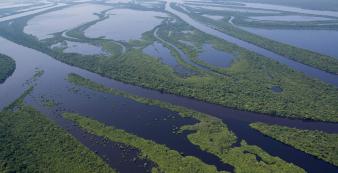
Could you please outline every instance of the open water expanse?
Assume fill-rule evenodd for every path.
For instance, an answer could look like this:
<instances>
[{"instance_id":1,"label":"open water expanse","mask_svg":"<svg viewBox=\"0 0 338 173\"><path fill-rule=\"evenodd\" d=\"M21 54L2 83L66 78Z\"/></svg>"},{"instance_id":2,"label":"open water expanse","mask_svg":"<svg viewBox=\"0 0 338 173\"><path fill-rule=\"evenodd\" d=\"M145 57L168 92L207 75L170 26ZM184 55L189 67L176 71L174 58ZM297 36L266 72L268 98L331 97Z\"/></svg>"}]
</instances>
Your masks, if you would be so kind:
<instances>
[{"instance_id":1,"label":"open water expanse","mask_svg":"<svg viewBox=\"0 0 338 173\"><path fill-rule=\"evenodd\" d=\"M338 168L324 161L270 138L251 128L249 124L255 122L261 122L280 125L302 129L319 130L329 133L338 133L338 124L332 123L309 121L277 117L256 113L237 110L184 97L164 93L127 84L72 66L63 63L39 51L25 47L4 38L0 37L0 53L12 57L16 62L16 70L0 87L0 110L16 100L28 87L30 83L36 83L33 92L25 99L26 103L46 114L50 118L66 129L81 142L99 155L114 168L121 172L150 172L153 162L141 159L133 160L139 152L122 144L113 143L84 132L61 117L62 112L75 112L131 133L143 138L155 141L188 156L194 156L208 164L216 166L218 170L235 171L232 166L224 163L214 155L202 150L187 139L188 132L175 134L180 126L197 123L195 119L183 118L176 112L154 106L139 103L127 98L94 91L71 84L67 80L68 74L75 73L107 87L122 90L138 96L158 100L185 107L220 118L239 139L244 140L251 145L256 145L264 150L272 156L277 156L286 161L301 167L309 172L338 172ZM201 31L222 39L277 61L305 74L333 85L338 86L338 76L296 62L247 42L232 37L194 20L187 15L172 8L167 1L164 12L123 9L110 9L106 18L87 28L82 34L90 38L101 38L127 42L139 39L144 32L154 29L162 22L163 18L174 15ZM33 17L24 29L25 33L30 34L41 40L52 37L56 33L60 33L100 18L95 14L112 7L100 4L84 3L49 12ZM251 32L282 42L332 56L338 57L338 50L332 46L327 46L320 39L327 40L329 45L338 45L338 37L337 32L323 31L315 37L305 38L313 31L279 31L247 28ZM194 63L180 50L173 45L160 39L155 29L154 34L162 43L156 42L144 48L143 52L158 59L163 63L176 69L178 73L191 73L180 66L169 50L162 44L165 43L177 50L184 61L201 69L209 70ZM230 66L233 59L233 54L219 51L206 43L197 58L207 63L223 68ZM104 54L102 48L93 45L67 41L64 53L75 53L87 55ZM47 4L39 9L33 8L29 11L0 18L0 22L6 21L22 17L25 13L29 15L65 5L66 4ZM43 99L51 99L55 101L57 106L49 109L42 105ZM35 81L31 78L38 70L43 70L44 74ZM260 9L271 10L270 6L260 4L254 8ZM274 86L272 90L277 93L284 90L278 86ZM280 11L287 10L296 10L293 8L278 7ZM335 17L336 13L330 12L321 13ZM59 43L52 46L57 48L63 45ZM249 3L243 3L247 7L254 7ZM303 12L311 15L312 11L307 10ZM77 16L78 13L85 14Z\"/></svg>"}]
</instances>

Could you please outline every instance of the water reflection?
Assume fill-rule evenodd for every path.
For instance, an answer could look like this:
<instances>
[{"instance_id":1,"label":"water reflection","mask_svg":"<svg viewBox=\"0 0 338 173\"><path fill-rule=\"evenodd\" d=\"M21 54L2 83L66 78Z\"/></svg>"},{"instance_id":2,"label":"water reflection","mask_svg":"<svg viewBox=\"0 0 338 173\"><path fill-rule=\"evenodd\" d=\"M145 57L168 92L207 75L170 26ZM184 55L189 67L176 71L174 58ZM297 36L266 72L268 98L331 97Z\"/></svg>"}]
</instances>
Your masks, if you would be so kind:
<instances>
[{"instance_id":1,"label":"water reflection","mask_svg":"<svg viewBox=\"0 0 338 173\"><path fill-rule=\"evenodd\" d=\"M56 49L63 49L63 52L66 53L75 53L85 55L107 55L107 54L101 47L92 45L91 44L78 42L65 41L65 42L55 44L51 46L51 48Z\"/></svg>"},{"instance_id":2,"label":"water reflection","mask_svg":"<svg viewBox=\"0 0 338 173\"><path fill-rule=\"evenodd\" d=\"M52 37L51 34L71 29L91 21L98 19L98 17L94 14L104 10L110 8L109 6L98 5L94 4L80 4L82 5L77 5L55 11L36 16L28 21L27 25L24 29L25 33L33 35L40 39L43 39Z\"/></svg>"},{"instance_id":3,"label":"water reflection","mask_svg":"<svg viewBox=\"0 0 338 173\"><path fill-rule=\"evenodd\" d=\"M202 53L199 54L199 59L200 59L212 65L225 68L230 66L232 62L233 58L233 55L229 53L217 50L211 45L209 44L204 44L203 47Z\"/></svg>"},{"instance_id":4,"label":"water reflection","mask_svg":"<svg viewBox=\"0 0 338 173\"><path fill-rule=\"evenodd\" d=\"M69 66L57 61L46 55L28 48L23 47L1 38L0 41L1 45L0 52L14 58L17 62L19 69L2 85L0 85L0 95L1 97L0 108L12 102L24 91L25 87L20 84L33 75L35 66L46 70L44 75L37 81L39 82L34 92L36 93L35 98L44 95L51 97L60 103L65 102L61 106L66 108L66 110L56 108L55 112L72 111L94 117L108 124L112 124L148 139L152 139L184 153L194 155L200 158L207 163L219 164L219 168L224 168L224 164L221 164L218 159L214 156L202 151L187 141L185 134L181 136L171 133L176 126L192 122L190 120L181 118L175 113L155 107L146 106L147 110L143 105L124 98L114 96L110 96L92 91L79 92L75 93L70 89L74 86L65 81L65 77L71 72L77 73L106 86L123 90L137 95L164 101L177 105L183 106L216 116L222 119L229 127L241 139L245 139L250 145L257 145L273 155L301 166L307 170L333 172L338 169L323 161L314 158L304 153L268 138L252 129L247 124L258 121L290 126L293 127L309 129L321 129L325 131L329 131L338 132L336 124L316 122L310 122L273 117L247 112L239 111L182 97L166 94L129 85L102 77L96 74L74 67Z\"/></svg>"},{"instance_id":5,"label":"water reflection","mask_svg":"<svg viewBox=\"0 0 338 173\"><path fill-rule=\"evenodd\" d=\"M337 75L331 74L303 64L292 60L260 47L255 45L236 38L219 31L197 21L196 21L186 14L178 11L172 8L170 4L171 3L167 3L165 9L169 12L176 15L177 16L192 26L201 31L209 34L213 36L217 37L246 49L250 50L256 53L272 59L277 61L283 64L285 64L294 69L298 71L302 72L306 75L313 77L334 85L338 87L338 79Z\"/></svg>"},{"instance_id":6,"label":"water reflection","mask_svg":"<svg viewBox=\"0 0 338 173\"><path fill-rule=\"evenodd\" d=\"M0 39L1 46L0 52L12 57L17 61L20 69L15 72L10 81L0 85L0 96L2 99L0 103L0 108L2 108L15 100L26 88L19 83L28 79L33 76L35 67L38 67L45 70L44 75L38 80L33 93L28 97L34 101L27 104L37 104L34 102L42 102L41 98L51 98L58 106L52 107L53 117L58 116L63 112L74 112L85 115L109 125L111 125L141 137L152 140L160 144L164 144L170 148L186 155L196 156L207 164L214 165L221 170L228 170L232 168L221 162L219 158L207 152L203 151L188 141L186 134L175 134L179 126L196 123L195 119L183 118L177 113L155 106L145 105L123 97L98 92L90 90L84 88L74 89L74 86L65 80L69 73L76 73L88 77L92 76L94 81L106 80L113 82L113 81L81 69L64 64L46 55L28 48L22 47L4 39ZM37 62L28 66L24 66L25 58L30 62ZM37 106L38 110L42 111L46 108L42 106ZM18 76L22 73L27 74L24 76ZM27 69L27 73L22 71Z\"/></svg>"},{"instance_id":7,"label":"water reflection","mask_svg":"<svg viewBox=\"0 0 338 173\"><path fill-rule=\"evenodd\" d=\"M160 43L158 42L154 42L154 43L150 45L143 49L144 53L157 58L160 58L161 62L168 65L173 68L176 72L182 75L186 75L190 74L190 71L186 69L178 63L176 59L171 53L169 49L165 47Z\"/></svg>"},{"instance_id":8,"label":"water reflection","mask_svg":"<svg viewBox=\"0 0 338 173\"><path fill-rule=\"evenodd\" d=\"M330 30L298 30L276 29L265 29L257 28L241 27L245 30L258 35L274 40L284 43L288 44L313 51L326 55L338 58L338 51L337 47L338 43L338 31Z\"/></svg>"},{"instance_id":9,"label":"water reflection","mask_svg":"<svg viewBox=\"0 0 338 173\"><path fill-rule=\"evenodd\" d=\"M164 13L152 11L143 11L127 9L115 9L107 12L109 18L97 23L86 30L85 33L86 36L92 38L104 37L105 38L114 40L123 41L135 40L140 39L143 33L152 29L161 23L163 19L159 18L168 16Z\"/></svg>"}]
</instances>

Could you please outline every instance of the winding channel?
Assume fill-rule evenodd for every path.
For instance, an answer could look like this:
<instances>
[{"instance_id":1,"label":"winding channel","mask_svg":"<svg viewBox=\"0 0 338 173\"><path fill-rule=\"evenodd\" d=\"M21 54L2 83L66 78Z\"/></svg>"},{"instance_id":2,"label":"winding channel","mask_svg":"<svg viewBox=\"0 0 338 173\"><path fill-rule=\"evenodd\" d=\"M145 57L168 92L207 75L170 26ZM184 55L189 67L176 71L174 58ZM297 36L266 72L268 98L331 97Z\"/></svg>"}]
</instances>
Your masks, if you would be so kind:
<instances>
[{"instance_id":1,"label":"winding channel","mask_svg":"<svg viewBox=\"0 0 338 173\"><path fill-rule=\"evenodd\" d=\"M158 32L159 28L156 28L153 34L155 38L162 42L163 43L169 46L179 53L180 58L182 58L183 59L185 63L190 64L190 65L200 69L217 76L223 76L222 74L215 72L203 66L193 62L185 53L172 44L165 40L161 38L158 34Z\"/></svg>"},{"instance_id":2,"label":"winding channel","mask_svg":"<svg viewBox=\"0 0 338 173\"><path fill-rule=\"evenodd\" d=\"M72 85L68 83L65 79L69 73L76 73L105 86L122 90L136 95L159 100L193 109L219 118L241 139L246 140L248 144L258 146L273 156L278 156L284 160L295 164L303 168L308 172L338 172L338 168L322 160L317 159L312 156L287 145L281 143L263 135L248 126L253 122L264 122L270 124L275 124L302 129L321 130L330 133L338 133L338 124L311 121L295 120L236 110L184 97L169 94L165 94L157 91L126 84L121 82L106 78L94 73L62 63L40 52L16 44L10 41L0 37L0 53L5 54L11 57L16 61L17 67L12 76L8 78L4 84L0 84L0 110L12 102L22 94L27 87L24 82L30 79L34 74L37 68L42 69L46 72L39 80L34 92L48 94L61 100L67 102L61 106L64 106L66 110L59 110L49 111L39 105L33 98L29 98L31 104L42 112L49 115L64 127L72 128L71 133L93 150L98 150L98 154L110 153L114 151L108 149L104 149L103 146L89 146L90 142L80 130L66 122L61 118L54 115L64 111L83 111L84 114L94 114L98 113L111 114L111 102L107 101L103 104L101 99L115 99L104 94L91 91L90 97L93 99L85 99L87 96L68 93ZM150 132L144 135L160 143L162 142L171 147L177 149L182 149L191 148L181 152L188 154L193 154L205 161L211 163L218 164L218 168L226 170L232 169L220 164L218 159L209 154L198 150L196 146L188 144L185 136L177 137L179 141L184 143L184 148L178 148L176 141L161 141L163 138L156 138ZM333 80L321 74L324 72L317 70L322 73L315 77L338 86L338 79ZM245 42L244 46L254 46L253 49L264 52L275 56L276 54ZM304 74L311 75L314 69L304 65ZM136 166L131 170L120 165L122 170L134 172L136 170L140 171L140 168ZM169 7L169 12L176 14L179 13ZM112 117L98 117L103 121ZM224 34L220 32L214 36L219 34L225 39ZM244 41L235 40L238 44ZM129 129L135 131L136 134L138 129ZM189 123L188 119L182 121ZM167 122L159 124L164 126ZM171 135L169 139L175 139ZM297 63L292 61L291 65ZM309 74L306 71L310 68ZM303 68L298 69L297 65L298 70L302 71ZM186 15L182 13L178 15ZM214 32L218 31L210 29ZM111 162L115 158L111 158ZM191 19L194 25L195 22ZM98 100L100 104L96 103ZM203 26L199 23L196 24Z\"/></svg>"},{"instance_id":3,"label":"winding channel","mask_svg":"<svg viewBox=\"0 0 338 173\"><path fill-rule=\"evenodd\" d=\"M176 51L177 51L182 59L187 63L191 65L206 71L210 71L209 69L205 68L204 67L197 64L196 64L190 60L188 56L175 46L172 44L166 41L159 37L158 32L159 28L156 28L153 35L154 35L154 37L163 43L166 44L171 47Z\"/></svg>"},{"instance_id":4,"label":"winding channel","mask_svg":"<svg viewBox=\"0 0 338 173\"><path fill-rule=\"evenodd\" d=\"M166 2L165 10L178 17L190 25L199 30L206 33L224 40L254 52L258 54L277 61L288 66L297 71L299 71L310 77L313 77L338 87L338 75L332 74L312 67L302 64L270 51L255 45L236 38L228 35L224 33L205 25L197 21L196 21L186 14L178 11L174 9L169 5L174 3Z\"/></svg>"},{"instance_id":5,"label":"winding channel","mask_svg":"<svg viewBox=\"0 0 338 173\"><path fill-rule=\"evenodd\" d=\"M0 85L0 96L2 99L0 103L0 109L14 101L28 86L26 81L30 79L34 75L36 70L44 70L44 75L35 82L33 93L24 101L57 122L61 126L67 129L81 142L97 153L102 157L109 157L107 161L114 168L118 167L120 172L148 172L135 168L144 168L127 161L125 164L113 163L112 160L118 160L114 154L121 155L118 148L93 145L94 141L89 138L95 138L96 141L100 139L92 135L87 134L62 119L60 115L64 112L74 112L85 115L104 123L119 128L143 138L165 145L169 148L177 151L185 156L195 156L207 164L211 165L215 165L218 170L225 170L233 173L233 166L223 163L219 158L212 154L202 150L197 146L192 144L186 137L188 133L176 134L172 130L184 125L197 123L194 119L181 118L177 113L154 106L148 106L123 97L98 92L82 88L76 92L71 92L74 86L66 81L68 74L75 73L87 77L99 83L103 81L123 84L84 70L64 64L40 52L21 46L0 37L0 52L13 58L16 62L17 68L13 75L2 85ZM57 107L49 109L43 106L43 98L51 99L56 102ZM125 166L124 165L133 164L131 168ZM137 163L144 163L140 159ZM91 137L86 139L83 135ZM121 160L125 157L120 157Z\"/></svg>"},{"instance_id":6,"label":"winding channel","mask_svg":"<svg viewBox=\"0 0 338 173\"><path fill-rule=\"evenodd\" d=\"M136 95L159 100L182 106L215 116L219 118L237 135L239 139L244 139L251 145L257 145L270 154L281 158L286 161L291 162L303 168L309 172L337 172L338 168L324 161L317 159L310 155L295 149L265 136L249 127L250 123L259 121L271 124L276 124L303 129L316 129L331 133L338 133L338 124L330 123L307 121L286 119L286 118L273 117L256 113L235 110L224 107L170 94L164 94L160 92L122 83L121 82L106 78L94 73L64 64L42 53L16 44L6 39L0 38L0 52L14 58L17 64L17 68L14 73L4 84L0 85L0 109L14 101L25 89L24 82L32 76L37 68L44 69L45 73L34 90L42 90L41 92L50 94L57 98L64 96L67 102L64 106L72 103L73 107L68 108L71 112L73 109L81 111L93 111L90 115L96 111L103 109L107 112L111 111L111 104L106 101L102 101L106 96L101 96L97 93L98 97L97 100L79 98L74 95L70 95L68 89L72 86L64 80L69 73L76 73L103 85L129 92ZM101 99L101 104L94 103ZM107 102L103 105L102 102Z\"/></svg>"}]
</instances>

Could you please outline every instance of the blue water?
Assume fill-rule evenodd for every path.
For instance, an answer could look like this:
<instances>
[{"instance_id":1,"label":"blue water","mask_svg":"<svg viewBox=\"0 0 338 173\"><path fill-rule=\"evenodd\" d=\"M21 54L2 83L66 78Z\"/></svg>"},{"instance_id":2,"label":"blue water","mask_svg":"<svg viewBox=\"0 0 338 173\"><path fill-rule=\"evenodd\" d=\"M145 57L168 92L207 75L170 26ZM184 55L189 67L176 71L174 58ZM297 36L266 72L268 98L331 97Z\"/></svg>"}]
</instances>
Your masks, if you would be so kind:
<instances>
[{"instance_id":1,"label":"blue water","mask_svg":"<svg viewBox=\"0 0 338 173\"><path fill-rule=\"evenodd\" d=\"M202 53L199 54L199 59L200 59L212 65L225 68L230 66L231 64L233 59L233 55L229 53L217 50L214 48L209 44L205 44L204 46L203 44L203 49Z\"/></svg>"},{"instance_id":2,"label":"blue water","mask_svg":"<svg viewBox=\"0 0 338 173\"><path fill-rule=\"evenodd\" d=\"M338 31L330 30L292 30L276 29L270 30L272 29L250 28L245 27L245 30L258 35L277 41L295 46L301 48L313 51L322 54L338 58Z\"/></svg>"}]
</instances>

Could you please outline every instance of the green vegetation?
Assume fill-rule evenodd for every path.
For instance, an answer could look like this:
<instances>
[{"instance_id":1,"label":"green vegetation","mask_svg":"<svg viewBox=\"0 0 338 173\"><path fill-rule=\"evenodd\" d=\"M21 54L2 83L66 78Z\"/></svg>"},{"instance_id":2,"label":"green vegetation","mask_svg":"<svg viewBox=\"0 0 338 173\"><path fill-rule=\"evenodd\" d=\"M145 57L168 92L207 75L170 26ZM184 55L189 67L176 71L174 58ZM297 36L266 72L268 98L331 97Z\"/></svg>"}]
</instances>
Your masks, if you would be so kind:
<instances>
[{"instance_id":1,"label":"green vegetation","mask_svg":"<svg viewBox=\"0 0 338 173\"><path fill-rule=\"evenodd\" d=\"M31 78L26 80L24 83L24 85L28 86L33 85L35 85L37 80L44 74L44 70L37 68L35 68L35 70L34 74Z\"/></svg>"},{"instance_id":2,"label":"green vegetation","mask_svg":"<svg viewBox=\"0 0 338 173\"><path fill-rule=\"evenodd\" d=\"M7 56L0 54L0 83L2 83L15 71L16 65L14 60Z\"/></svg>"},{"instance_id":3,"label":"green vegetation","mask_svg":"<svg viewBox=\"0 0 338 173\"><path fill-rule=\"evenodd\" d=\"M0 35L19 44L41 51L65 63L79 67L119 81L143 87L193 98L238 109L275 115L296 118L312 119L324 121L338 121L338 92L335 87L307 77L300 73L292 70L286 66L269 59L240 48L223 40L220 40L203 33L194 31L194 35L184 34L183 32L191 27L178 19L163 23L158 32L161 38L171 43L173 39L186 38L197 44L211 43L215 48L232 53L235 57L233 64L230 68L212 70L225 75L214 75L210 73L204 73L200 71L196 74L186 77L179 76L173 69L168 66L161 63L160 60L144 54L140 48L142 48L156 39L150 31L143 35L143 39L129 43L123 43L126 47L126 52L121 56L84 56L77 54L65 54L61 52L50 49L49 44L37 40L33 37L22 33L22 29L27 22L27 18L22 18L14 21L10 26L5 22L0 24ZM191 48L185 48L184 51L190 58L194 59L198 52ZM272 86L280 86L284 91L280 93L274 93L271 89ZM171 34L172 39L167 39L169 31ZM174 45L182 49L182 47L175 43ZM185 68L192 68L186 64ZM180 58L176 52L175 57ZM82 33L78 29L76 33ZM101 42L99 38L96 42Z\"/></svg>"},{"instance_id":4,"label":"green vegetation","mask_svg":"<svg viewBox=\"0 0 338 173\"><path fill-rule=\"evenodd\" d=\"M94 58L68 57L59 57L60 60L118 80L148 88L153 88L171 93L195 98L209 102L251 111L255 111L284 116L303 118L308 118L326 121L337 121L336 112L338 112L338 98L337 90L332 86L326 85L318 81L312 80L297 72L292 71L287 67L267 59L248 52L241 53L235 60L234 64L226 70L227 77L222 78L210 75L194 76L183 78L176 76L174 70L162 64L158 60L143 54L140 50L134 49L130 49L123 57L117 58L108 58L100 57ZM271 86L279 85L284 89L283 93L277 95L271 91ZM228 45L223 42L217 42L225 46ZM299 102L299 100L305 100L305 102Z\"/></svg>"},{"instance_id":5,"label":"green vegetation","mask_svg":"<svg viewBox=\"0 0 338 173\"><path fill-rule=\"evenodd\" d=\"M95 120L90 119L76 114L70 113L64 113L63 115L64 117L77 123L80 127L89 132L95 135L104 137L114 142L118 142L126 144L131 146L140 150L141 156L155 162L158 167L152 169L152 172L157 173L163 172L170 173L184 173L188 172L201 173L209 173L218 172L215 166L207 165L196 158L191 156L183 156L175 150L171 150L164 145L158 144L152 141L144 139L116 128L109 126L107 126Z\"/></svg>"},{"instance_id":6,"label":"green vegetation","mask_svg":"<svg viewBox=\"0 0 338 173\"><path fill-rule=\"evenodd\" d=\"M89 88L90 89L115 95L123 96L141 103L156 106L176 112L178 112L180 116L193 118L199 121L197 124L184 126L180 128L180 132L187 130L194 132L188 135L188 139L194 144L199 146L203 150L211 153L221 158L223 162L234 166L236 172L304 172L303 170L276 157L272 157L257 146L247 145L245 141L241 141L240 145L235 147L233 146L238 140L234 133L228 130L227 126L219 119L214 117L182 107L163 102L160 101L137 96L118 90L111 88L107 88L102 85L97 84L76 74L70 74L68 77L68 81L77 85ZM261 161L257 160L256 157L260 157Z\"/></svg>"},{"instance_id":7,"label":"green vegetation","mask_svg":"<svg viewBox=\"0 0 338 173\"><path fill-rule=\"evenodd\" d=\"M277 29L298 30L337 30L338 28L337 20L323 21L310 21L312 22L306 21L308 22L300 21L296 22L294 21L275 21L257 20L251 21L247 19L249 19L251 15L237 15L232 13L228 13L224 16L234 16L236 17L232 19L232 23L238 26L245 27L253 27L265 29ZM227 17L222 21L227 22L230 20L230 17ZM283 14L279 14L282 15L290 15L289 13L285 13Z\"/></svg>"},{"instance_id":8,"label":"green vegetation","mask_svg":"<svg viewBox=\"0 0 338 173\"><path fill-rule=\"evenodd\" d=\"M180 38L184 38L200 45L210 43L217 49L233 53L236 57L232 66L226 69L216 68L212 66L207 66L211 70L225 75L219 76L201 71L192 76L186 77L178 76L172 68L163 64L158 60L143 53L141 48L157 40L150 31L144 34L142 40L122 44L126 50L120 49L121 45L104 39L88 39L83 36L83 30L94 23L87 24L68 32L69 36L76 37L82 41L101 46L106 50L112 53L111 56L85 56L77 54L66 54L59 50L52 50L49 45L66 40L56 33L55 38L41 42L31 36L24 34L22 30L30 16L13 21L9 26L7 22L0 23L0 35L17 43L43 52L63 62L124 82L162 91L195 98L209 102L246 110L262 112L282 116L313 119L327 121L338 121L338 92L336 88L308 78L303 75L275 62L203 33L197 32L193 35L187 34L181 37L179 33L190 27L178 19L174 22L164 23L159 32L160 36L171 43ZM15 109L8 108L0 114L0 126L3 130L0 134L4 139L0 144L0 171L17 172L30 172L34 171L49 172L61 172L65 169L75 172L109 172L113 171L99 158L80 144L63 130L47 120L41 114L30 107L26 106L21 101L15 104ZM96 84L72 73L67 80L76 84L96 90L126 97L141 103L157 106L177 112L183 117L190 117L200 121L196 124L181 127L181 131L190 130L194 131L187 138L202 149L219 157L223 162L234 166L236 172L304 172L303 170L276 157L271 156L257 146L248 145L245 141L239 141L221 120L195 111L165 103L136 96ZM65 113L65 117L77 122L84 129L94 134L110 139L111 141L125 143L141 151L142 156L154 161L157 165L152 171L157 172L218 172L214 166L207 165L195 157L185 156L162 145L138 137L121 130L106 126L96 121L75 114ZM197 64L201 64L196 57L199 51L174 43L181 49ZM271 91L271 87L276 85L282 87L284 92L276 94ZM45 107L52 107L56 104L51 100L42 98ZM180 64L185 63L177 53L171 49ZM196 71L192 65L182 65ZM37 77L44 71L37 71Z\"/></svg>"},{"instance_id":9,"label":"green vegetation","mask_svg":"<svg viewBox=\"0 0 338 173\"><path fill-rule=\"evenodd\" d=\"M37 68L35 69L35 73L33 77L33 80L36 80L44 74L44 70Z\"/></svg>"},{"instance_id":10,"label":"green vegetation","mask_svg":"<svg viewBox=\"0 0 338 173\"><path fill-rule=\"evenodd\" d=\"M280 5L289 6L299 7L301 8L319 10L334 10L332 11L338 10L338 2L334 0L323 0L319 2L320 1L306 0L296 0L298 1L290 0L282 0L284 1L276 0L240 0L243 2L253 2L264 3Z\"/></svg>"},{"instance_id":11,"label":"green vegetation","mask_svg":"<svg viewBox=\"0 0 338 173\"><path fill-rule=\"evenodd\" d=\"M26 92L14 103L8 107L2 112L0 112L0 172L62 172L87 173L100 172L114 172L101 158L81 144L67 132L48 120L45 116L31 107L24 105L23 99L32 89L32 88Z\"/></svg>"},{"instance_id":12,"label":"green vegetation","mask_svg":"<svg viewBox=\"0 0 338 173\"><path fill-rule=\"evenodd\" d=\"M271 137L284 143L292 146L300 150L313 155L328 162L338 166L338 134L329 134L321 131L311 130L303 130L276 125L270 125L262 123L254 123L249 126L255 129L266 135Z\"/></svg>"},{"instance_id":13,"label":"green vegetation","mask_svg":"<svg viewBox=\"0 0 338 173\"><path fill-rule=\"evenodd\" d=\"M40 99L41 102L44 107L48 108L52 108L58 105L58 103L54 100L45 96L41 96Z\"/></svg>"},{"instance_id":14,"label":"green vegetation","mask_svg":"<svg viewBox=\"0 0 338 173\"><path fill-rule=\"evenodd\" d=\"M309 65L322 70L333 73L338 74L338 60L335 58L323 55L307 50L299 48L286 44L282 43L269 39L250 33L230 24L226 21L222 20L221 22L213 20L196 13L192 13L187 14L191 17L204 23L207 25L215 26L217 30L238 38L245 41L252 43L266 49L286 57L304 64ZM177 7L174 8L183 12L185 12L181 9Z\"/></svg>"},{"instance_id":15,"label":"green vegetation","mask_svg":"<svg viewBox=\"0 0 338 173\"><path fill-rule=\"evenodd\" d=\"M199 146L203 150L207 151L219 157L223 162L235 166L235 173L266 173L270 172L281 173L288 173L305 172L304 170L292 164L286 162L277 157L271 156L263 150L257 146L249 145L243 140L240 142L239 146L232 146L236 140L236 136L231 132L227 128L221 121L208 121L206 122L201 122L197 124L182 127L183 130L192 130L197 132L188 135L188 139L194 144Z\"/></svg>"},{"instance_id":16,"label":"green vegetation","mask_svg":"<svg viewBox=\"0 0 338 173\"><path fill-rule=\"evenodd\" d=\"M317 106L329 103L319 103L321 99L335 101L328 98L338 96L336 88L308 78L301 74L290 69L286 65L282 65L271 60L245 50L216 38L208 36L178 21L174 24L166 25L162 25L159 35L164 39L168 41L184 51L190 57L193 62L207 67L212 70L225 75L225 78L197 77L196 76L186 79L195 92L189 96L219 104L257 112L263 112L274 115L330 121L338 118L335 115L325 111L338 108L331 107L325 110ZM232 66L225 68L219 68L205 63L198 59L198 55L202 48L203 44L211 44L215 49L233 54L235 56ZM275 85L280 86L284 92L276 94L271 91L271 87ZM179 40L188 41L194 45L193 47L180 42ZM325 120L324 116L331 114L331 120ZM192 83L192 78L200 83ZM333 93L324 97L328 92L332 91ZM190 31L190 33L184 33L181 31ZM196 88L201 86L200 91ZM171 31L170 37L167 35ZM218 97L213 97L214 93ZM322 98L317 100L317 96ZM317 111L317 115L312 114ZM313 110L308 112L309 108ZM186 93L181 94L186 96ZM212 84L214 86L209 88ZM203 95L208 93L210 95ZM311 108L318 107L315 109Z\"/></svg>"},{"instance_id":17,"label":"green vegetation","mask_svg":"<svg viewBox=\"0 0 338 173\"><path fill-rule=\"evenodd\" d=\"M247 8L238 8L243 11L241 11L214 10L199 8L195 8L187 7L186 9L195 13L211 15L218 16L223 16L223 19L218 20L217 22L223 22L245 27L253 27L269 29L291 29L320 30L337 30L338 26L337 22L338 20L333 18L328 17L333 20L306 21L284 21L262 20L251 20L251 17L262 16L262 14L254 10L252 11L246 11L242 10ZM271 10L267 10L265 15L274 16L283 16L294 15L294 13L285 11L278 11L278 13L271 13ZM231 18L231 23L229 22Z\"/></svg>"}]
</instances>

